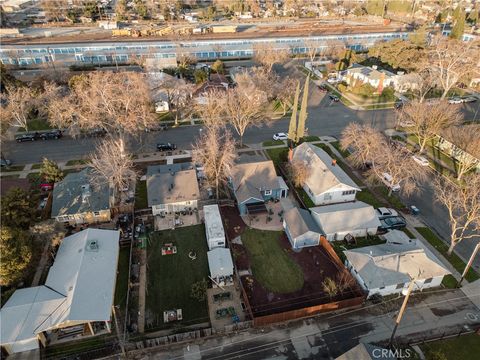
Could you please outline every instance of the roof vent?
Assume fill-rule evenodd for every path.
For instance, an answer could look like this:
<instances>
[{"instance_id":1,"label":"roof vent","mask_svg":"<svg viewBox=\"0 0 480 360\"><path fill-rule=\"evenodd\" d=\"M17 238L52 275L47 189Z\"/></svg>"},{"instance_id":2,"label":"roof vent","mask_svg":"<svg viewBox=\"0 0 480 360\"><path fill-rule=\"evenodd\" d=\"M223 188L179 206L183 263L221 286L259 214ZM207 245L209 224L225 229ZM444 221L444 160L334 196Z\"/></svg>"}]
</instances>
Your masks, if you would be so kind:
<instances>
[{"instance_id":1,"label":"roof vent","mask_svg":"<svg viewBox=\"0 0 480 360\"><path fill-rule=\"evenodd\" d=\"M86 247L86 251L94 252L98 252L99 248L98 240L94 240L96 239L92 240L89 240Z\"/></svg>"},{"instance_id":2,"label":"roof vent","mask_svg":"<svg viewBox=\"0 0 480 360\"><path fill-rule=\"evenodd\" d=\"M91 194L90 187L90 185L89 184L85 184L81 186L82 196L82 203L86 203Z\"/></svg>"}]
</instances>

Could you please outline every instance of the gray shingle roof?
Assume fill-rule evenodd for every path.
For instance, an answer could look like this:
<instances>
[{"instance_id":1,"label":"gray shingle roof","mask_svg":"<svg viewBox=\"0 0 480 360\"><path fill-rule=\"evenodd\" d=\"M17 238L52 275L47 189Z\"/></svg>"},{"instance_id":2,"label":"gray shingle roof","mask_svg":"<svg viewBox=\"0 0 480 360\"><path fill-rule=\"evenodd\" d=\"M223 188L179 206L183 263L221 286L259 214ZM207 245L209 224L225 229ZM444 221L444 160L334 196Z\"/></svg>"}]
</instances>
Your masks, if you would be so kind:
<instances>
[{"instance_id":1,"label":"gray shingle roof","mask_svg":"<svg viewBox=\"0 0 480 360\"><path fill-rule=\"evenodd\" d=\"M150 207L154 205L168 204L187 201L198 200L200 199L200 193L197 180L196 171L197 170L192 169L173 172L160 173L148 176L147 177L147 186L148 206Z\"/></svg>"},{"instance_id":2,"label":"gray shingle roof","mask_svg":"<svg viewBox=\"0 0 480 360\"><path fill-rule=\"evenodd\" d=\"M332 166L332 158L322 149L310 143L304 143L294 148L293 159L296 160L302 161L309 167L310 173L305 183L316 196L341 184L346 185L355 189L360 190L358 186L354 182L338 165Z\"/></svg>"},{"instance_id":3,"label":"gray shingle roof","mask_svg":"<svg viewBox=\"0 0 480 360\"><path fill-rule=\"evenodd\" d=\"M62 181L55 184L53 191L53 196L51 217L55 217L63 215L72 215L95 211L106 210L110 208L109 203L110 190L107 182L97 187L90 186L90 177L92 173L92 168L86 168L79 172L68 174ZM86 184L89 189L83 189ZM84 197L83 194L90 194Z\"/></svg>"},{"instance_id":4,"label":"gray shingle roof","mask_svg":"<svg viewBox=\"0 0 480 360\"><path fill-rule=\"evenodd\" d=\"M184 170L189 170L194 168L193 163L189 162L184 162L186 163L176 163L172 164L156 165L148 166L146 175L149 176L162 173L169 173L176 172Z\"/></svg>"},{"instance_id":5,"label":"gray shingle roof","mask_svg":"<svg viewBox=\"0 0 480 360\"><path fill-rule=\"evenodd\" d=\"M318 225L315 222L309 211L307 210L296 207L293 207L285 212L284 217L287 226L290 234L294 238L300 236L310 231L315 232L321 234L322 232Z\"/></svg>"},{"instance_id":6,"label":"gray shingle roof","mask_svg":"<svg viewBox=\"0 0 480 360\"><path fill-rule=\"evenodd\" d=\"M261 191L268 190L278 189L280 186L272 160L264 161L238 164L234 166L231 176L232 183L236 196L238 202L241 203L253 197L261 200L262 196Z\"/></svg>"}]
</instances>

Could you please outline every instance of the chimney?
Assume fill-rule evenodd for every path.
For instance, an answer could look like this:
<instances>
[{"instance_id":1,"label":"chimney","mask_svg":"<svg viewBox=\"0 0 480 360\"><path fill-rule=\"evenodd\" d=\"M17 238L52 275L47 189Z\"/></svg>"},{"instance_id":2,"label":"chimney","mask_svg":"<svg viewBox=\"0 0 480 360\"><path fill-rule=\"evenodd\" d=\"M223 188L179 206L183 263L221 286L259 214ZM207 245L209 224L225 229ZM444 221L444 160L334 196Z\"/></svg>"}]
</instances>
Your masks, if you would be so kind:
<instances>
[{"instance_id":1,"label":"chimney","mask_svg":"<svg viewBox=\"0 0 480 360\"><path fill-rule=\"evenodd\" d=\"M332 166L336 166L337 160L336 159L332 159Z\"/></svg>"}]
</instances>

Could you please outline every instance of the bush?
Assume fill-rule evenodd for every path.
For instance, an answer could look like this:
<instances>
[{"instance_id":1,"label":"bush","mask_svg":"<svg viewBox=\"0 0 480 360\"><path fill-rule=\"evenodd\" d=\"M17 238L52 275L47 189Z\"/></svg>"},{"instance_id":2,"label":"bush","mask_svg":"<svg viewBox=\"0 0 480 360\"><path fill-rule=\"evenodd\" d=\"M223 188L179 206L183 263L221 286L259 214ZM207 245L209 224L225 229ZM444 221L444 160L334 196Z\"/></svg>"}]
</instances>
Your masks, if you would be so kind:
<instances>
[{"instance_id":1,"label":"bush","mask_svg":"<svg viewBox=\"0 0 480 360\"><path fill-rule=\"evenodd\" d=\"M343 93L347 92L349 90L348 86L342 83L341 83L337 85L338 90Z\"/></svg>"},{"instance_id":2,"label":"bush","mask_svg":"<svg viewBox=\"0 0 480 360\"><path fill-rule=\"evenodd\" d=\"M371 85L367 83L365 83L356 88L356 94L367 97L372 97L374 93L377 89Z\"/></svg>"},{"instance_id":3,"label":"bush","mask_svg":"<svg viewBox=\"0 0 480 360\"><path fill-rule=\"evenodd\" d=\"M380 96L380 99L384 102L392 102L396 100L395 94L395 90L391 87L388 87L384 88Z\"/></svg>"}]
</instances>

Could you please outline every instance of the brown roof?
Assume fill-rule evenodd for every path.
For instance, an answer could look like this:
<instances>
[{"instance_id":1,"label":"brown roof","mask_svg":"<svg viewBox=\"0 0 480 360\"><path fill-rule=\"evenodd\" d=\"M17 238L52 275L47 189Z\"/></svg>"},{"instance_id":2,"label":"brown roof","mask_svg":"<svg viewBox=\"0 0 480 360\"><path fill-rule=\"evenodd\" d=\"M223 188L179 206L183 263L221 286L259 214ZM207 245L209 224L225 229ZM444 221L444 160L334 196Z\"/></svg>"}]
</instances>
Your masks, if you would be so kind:
<instances>
[{"instance_id":1,"label":"brown roof","mask_svg":"<svg viewBox=\"0 0 480 360\"><path fill-rule=\"evenodd\" d=\"M30 183L28 179L10 178L1 178L0 181L0 187L1 197L5 196L8 191L13 188L19 188L28 191L30 188Z\"/></svg>"}]
</instances>

